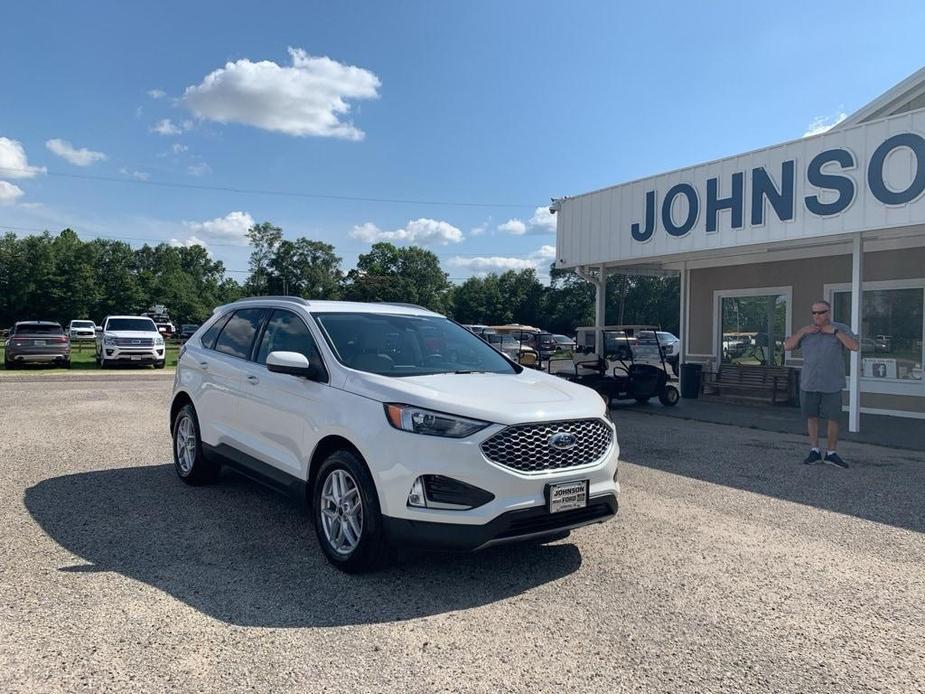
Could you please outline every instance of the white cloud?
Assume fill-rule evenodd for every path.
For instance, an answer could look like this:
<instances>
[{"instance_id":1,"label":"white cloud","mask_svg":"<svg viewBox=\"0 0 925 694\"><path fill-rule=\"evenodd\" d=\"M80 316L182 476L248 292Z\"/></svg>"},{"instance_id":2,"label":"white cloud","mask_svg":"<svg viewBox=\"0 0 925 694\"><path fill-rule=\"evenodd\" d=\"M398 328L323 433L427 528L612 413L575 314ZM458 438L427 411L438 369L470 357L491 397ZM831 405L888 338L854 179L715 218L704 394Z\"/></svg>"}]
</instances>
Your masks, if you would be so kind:
<instances>
[{"instance_id":1,"label":"white cloud","mask_svg":"<svg viewBox=\"0 0 925 694\"><path fill-rule=\"evenodd\" d=\"M180 154L188 151L188 146L184 144L180 143L174 143L170 149L173 154Z\"/></svg>"},{"instance_id":2,"label":"white cloud","mask_svg":"<svg viewBox=\"0 0 925 694\"><path fill-rule=\"evenodd\" d=\"M479 236L484 234L487 230L486 226L482 225L477 227L472 228L469 232L471 236Z\"/></svg>"},{"instance_id":3,"label":"white cloud","mask_svg":"<svg viewBox=\"0 0 925 694\"><path fill-rule=\"evenodd\" d=\"M556 229L556 216L550 212L548 207L537 207L533 215L529 221L533 233L555 233Z\"/></svg>"},{"instance_id":4,"label":"white cloud","mask_svg":"<svg viewBox=\"0 0 925 694\"><path fill-rule=\"evenodd\" d=\"M181 127L175 124L169 119L163 119L151 127L149 131L165 136L174 136L179 135L190 128ZM185 126L188 121L187 121L182 125Z\"/></svg>"},{"instance_id":5,"label":"white cloud","mask_svg":"<svg viewBox=\"0 0 925 694\"><path fill-rule=\"evenodd\" d=\"M192 164L187 167L187 172L189 175L198 177L212 173L211 167L205 162L197 162L199 163Z\"/></svg>"},{"instance_id":6,"label":"white cloud","mask_svg":"<svg viewBox=\"0 0 925 694\"><path fill-rule=\"evenodd\" d=\"M458 243L464 240L464 235L459 229L446 222L424 218L409 221L403 228L392 231L384 231L371 222L356 226L350 233L350 237L367 243L372 243L383 241L424 245L446 245L450 243Z\"/></svg>"},{"instance_id":7,"label":"white cloud","mask_svg":"<svg viewBox=\"0 0 925 694\"><path fill-rule=\"evenodd\" d=\"M173 247L187 247L187 248L198 245L203 247L204 249L208 250L208 245L203 241L194 235L187 238L184 242L175 238L170 238L169 245Z\"/></svg>"},{"instance_id":8,"label":"white cloud","mask_svg":"<svg viewBox=\"0 0 925 694\"><path fill-rule=\"evenodd\" d=\"M498 230L504 232L514 235L522 235L526 233L527 228L525 223L519 219L514 218L498 226Z\"/></svg>"},{"instance_id":9,"label":"white cloud","mask_svg":"<svg viewBox=\"0 0 925 694\"><path fill-rule=\"evenodd\" d=\"M6 178L30 178L46 171L45 167L29 166L24 149L20 142L4 137L0 137L0 175Z\"/></svg>"},{"instance_id":10,"label":"white cloud","mask_svg":"<svg viewBox=\"0 0 925 694\"><path fill-rule=\"evenodd\" d=\"M129 170L125 168L121 168L119 172L123 175L131 177L137 180L146 181L150 179L150 174L146 172L134 170Z\"/></svg>"},{"instance_id":11,"label":"white cloud","mask_svg":"<svg viewBox=\"0 0 925 694\"><path fill-rule=\"evenodd\" d=\"M64 159L74 165L83 167L88 166L96 162L106 160L107 156L104 153L90 150L86 148L76 149L70 142L56 138L47 141L45 143L48 150Z\"/></svg>"},{"instance_id":12,"label":"white cloud","mask_svg":"<svg viewBox=\"0 0 925 694\"><path fill-rule=\"evenodd\" d=\"M0 180L0 205L11 205L24 194L23 190L17 186L6 181Z\"/></svg>"},{"instance_id":13,"label":"white cloud","mask_svg":"<svg viewBox=\"0 0 925 694\"><path fill-rule=\"evenodd\" d=\"M202 222L194 222L184 221L184 225L191 230L212 239L242 245L247 245L248 241L246 236L247 232L255 223L250 214L240 211L233 211L225 216Z\"/></svg>"},{"instance_id":14,"label":"white cloud","mask_svg":"<svg viewBox=\"0 0 925 694\"><path fill-rule=\"evenodd\" d=\"M337 137L352 140L362 140L366 135L349 121L341 120L351 112L346 99L376 99L381 82L375 74L365 69L340 63L327 57L314 57L299 49L288 48L292 66L282 66L270 61L251 62L248 58L229 63L206 76L200 84L187 87L182 100L197 116L222 123L238 123L295 136Z\"/></svg>"},{"instance_id":15,"label":"white cloud","mask_svg":"<svg viewBox=\"0 0 925 694\"><path fill-rule=\"evenodd\" d=\"M556 254L555 246L545 245L525 257L506 256L466 257L457 256L449 258L446 262L450 266L476 276L483 276L490 273L500 273L510 270L516 270L533 269L541 279L548 279L548 268Z\"/></svg>"},{"instance_id":16,"label":"white cloud","mask_svg":"<svg viewBox=\"0 0 925 694\"><path fill-rule=\"evenodd\" d=\"M806 131L802 137L808 137L824 133L847 118L847 113L841 112L832 116L818 116L811 121Z\"/></svg>"},{"instance_id":17,"label":"white cloud","mask_svg":"<svg viewBox=\"0 0 925 694\"><path fill-rule=\"evenodd\" d=\"M146 92L148 96L153 99L160 99L166 96L166 92L160 89L152 89Z\"/></svg>"}]
</instances>

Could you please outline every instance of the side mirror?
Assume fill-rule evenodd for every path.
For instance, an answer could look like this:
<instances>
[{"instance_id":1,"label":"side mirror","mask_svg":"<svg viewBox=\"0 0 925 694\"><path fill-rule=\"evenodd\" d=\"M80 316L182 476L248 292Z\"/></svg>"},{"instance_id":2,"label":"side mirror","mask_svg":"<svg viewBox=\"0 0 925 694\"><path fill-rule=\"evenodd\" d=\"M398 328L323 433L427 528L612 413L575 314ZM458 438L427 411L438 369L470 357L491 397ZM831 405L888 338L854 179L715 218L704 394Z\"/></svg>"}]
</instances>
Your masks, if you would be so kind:
<instances>
[{"instance_id":1,"label":"side mirror","mask_svg":"<svg viewBox=\"0 0 925 694\"><path fill-rule=\"evenodd\" d=\"M295 352L281 351L274 351L268 355L266 364L267 368L270 372L292 375L313 380L317 379L319 375L318 371L303 354Z\"/></svg>"}]
</instances>

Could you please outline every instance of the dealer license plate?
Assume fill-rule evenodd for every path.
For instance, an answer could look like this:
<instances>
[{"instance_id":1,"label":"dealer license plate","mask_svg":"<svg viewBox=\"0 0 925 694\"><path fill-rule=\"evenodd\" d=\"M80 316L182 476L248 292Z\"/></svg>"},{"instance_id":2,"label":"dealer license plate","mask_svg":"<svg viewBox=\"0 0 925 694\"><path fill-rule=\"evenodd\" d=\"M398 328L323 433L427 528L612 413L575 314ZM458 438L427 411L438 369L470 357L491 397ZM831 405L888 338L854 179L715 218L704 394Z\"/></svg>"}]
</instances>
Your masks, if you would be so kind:
<instances>
[{"instance_id":1,"label":"dealer license plate","mask_svg":"<svg viewBox=\"0 0 925 694\"><path fill-rule=\"evenodd\" d=\"M587 506L589 480L580 480L571 482L548 485L548 509L550 513L554 513L583 508Z\"/></svg>"},{"instance_id":2,"label":"dealer license plate","mask_svg":"<svg viewBox=\"0 0 925 694\"><path fill-rule=\"evenodd\" d=\"M133 355L134 356L130 356L130 360L135 361L139 361L141 360L141 356L137 356Z\"/></svg>"}]
</instances>

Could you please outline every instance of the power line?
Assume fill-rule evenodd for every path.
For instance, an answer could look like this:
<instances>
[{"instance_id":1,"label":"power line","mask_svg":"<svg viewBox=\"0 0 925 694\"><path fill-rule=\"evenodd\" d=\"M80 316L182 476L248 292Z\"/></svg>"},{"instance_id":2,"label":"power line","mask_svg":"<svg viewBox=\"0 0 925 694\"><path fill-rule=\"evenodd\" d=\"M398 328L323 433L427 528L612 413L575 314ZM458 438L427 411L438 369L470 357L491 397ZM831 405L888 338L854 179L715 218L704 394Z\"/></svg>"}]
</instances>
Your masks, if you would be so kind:
<instances>
[{"instance_id":1,"label":"power line","mask_svg":"<svg viewBox=\"0 0 925 694\"><path fill-rule=\"evenodd\" d=\"M376 203L493 208L522 208L533 209L538 206L534 204L460 201L419 200L395 198L382 198L264 189L243 188L228 186L213 186L198 184L92 175L45 170L45 175L84 180L193 190L288 197L356 202L371 202ZM33 169L0 167L0 173L17 173L33 175L37 172Z\"/></svg>"},{"instance_id":2,"label":"power line","mask_svg":"<svg viewBox=\"0 0 925 694\"><path fill-rule=\"evenodd\" d=\"M107 235L88 230L80 231L71 227L67 227L79 235L91 235L95 238L118 241L150 242L155 244L168 243L168 240L148 237L131 237ZM497 253L450 253L451 257L486 258L501 257L528 260L536 260L533 255L505 255L501 256ZM5 229L16 231L44 232L49 230L45 228L28 227L16 225L8 225L0 224L0 229ZM206 247L227 247L245 249L247 245L226 243L216 243L209 241Z\"/></svg>"}]
</instances>

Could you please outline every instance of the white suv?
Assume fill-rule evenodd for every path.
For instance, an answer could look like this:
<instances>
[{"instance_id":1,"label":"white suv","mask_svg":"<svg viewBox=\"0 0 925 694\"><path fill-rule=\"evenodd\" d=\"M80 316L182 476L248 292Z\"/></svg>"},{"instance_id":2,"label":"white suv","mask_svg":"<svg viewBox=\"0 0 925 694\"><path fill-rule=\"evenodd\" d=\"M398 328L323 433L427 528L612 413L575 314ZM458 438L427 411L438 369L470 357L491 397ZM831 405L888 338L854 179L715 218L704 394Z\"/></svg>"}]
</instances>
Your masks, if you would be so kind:
<instances>
[{"instance_id":1,"label":"white suv","mask_svg":"<svg viewBox=\"0 0 925 694\"><path fill-rule=\"evenodd\" d=\"M165 364L165 347L164 340L152 319L140 316L108 316L103 323L102 330L97 336L96 349L96 361L103 368L119 363L153 364L157 368L163 368Z\"/></svg>"},{"instance_id":2,"label":"white suv","mask_svg":"<svg viewBox=\"0 0 925 694\"><path fill-rule=\"evenodd\" d=\"M175 468L181 479L192 485L214 480L223 464L307 501L323 553L337 567L350 573L375 567L388 557L390 547L409 545L435 549L473 550L510 541L562 539L574 528L611 519L617 511L617 443L615 429L597 392L539 371L520 367L455 322L422 308L403 304L369 304L263 296L220 307L181 349L170 410Z\"/></svg>"}]
</instances>

